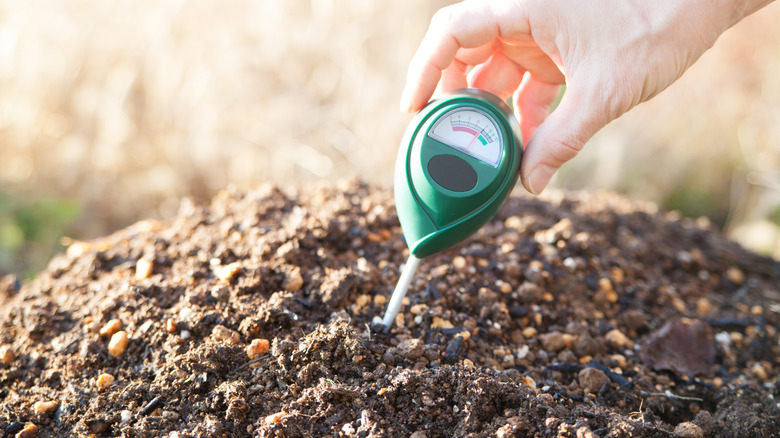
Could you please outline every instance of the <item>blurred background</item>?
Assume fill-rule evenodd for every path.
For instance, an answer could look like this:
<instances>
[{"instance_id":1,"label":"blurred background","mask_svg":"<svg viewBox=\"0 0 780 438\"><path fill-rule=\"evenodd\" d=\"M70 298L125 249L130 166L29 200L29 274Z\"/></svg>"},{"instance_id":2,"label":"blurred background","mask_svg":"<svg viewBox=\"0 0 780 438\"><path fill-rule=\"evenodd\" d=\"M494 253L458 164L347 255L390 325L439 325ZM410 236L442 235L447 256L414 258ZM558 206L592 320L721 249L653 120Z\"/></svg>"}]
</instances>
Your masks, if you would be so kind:
<instances>
[{"instance_id":1,"label":"blurred background","mask_svg":"<svg viewBox=\"0 0 780 438\"><path fill-rule=\"evenodd\" d=\"M397 112L407 66L435 11L449 2L434 0L409 2L352 0L120 1L96 0L0 0L0 272L29 276L46 265L63 235L76 239L96 238L142 219L174 216L183 195L204 201L229 184L248 189L270 180L286 187L353 176L390 188L397 145L411 116ZM579 157L564 167L551 186L568 189L610 189L693 217L706 216L733 238L761 253L780 256L780 13L780 4L775 3L732 28L681 80L655 99L637 108L599 133Z\"/></svg>"}]
</instances>

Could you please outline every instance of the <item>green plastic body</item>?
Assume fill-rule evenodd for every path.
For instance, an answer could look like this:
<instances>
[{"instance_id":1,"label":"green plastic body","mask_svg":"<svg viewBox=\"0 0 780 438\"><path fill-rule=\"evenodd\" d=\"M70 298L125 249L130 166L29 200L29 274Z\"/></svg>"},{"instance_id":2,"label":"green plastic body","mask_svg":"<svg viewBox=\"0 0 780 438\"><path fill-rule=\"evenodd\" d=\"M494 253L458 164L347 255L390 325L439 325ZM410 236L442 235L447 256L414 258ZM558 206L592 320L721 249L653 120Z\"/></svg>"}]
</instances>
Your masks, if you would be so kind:
<instances>
[{"instance_id":1,"label":"green plastic body","mask_svg":"<svg viewBox=\"0 0 780 438\"><path fill-rule=\"evenodd\" d=\"M440 252L466 239L494 217L516 184L522 157L522 137L519 125L510 108L495 95L478 89L458 89L431 102L418 113L408 127L398 153L394 178L394 191L397 213L411 254L421 258ZM498 166L494 167L460 151L435 140L427 135L435 121L450 111L460 107L471 107L487 113L496 121L503 137L504 144ZM449 154L464 159L477 173L477 184L470 190L462 192L449 190L436 182L428 172L427 164L431 157L441 154Z\"/></svg>"}]
</instances>

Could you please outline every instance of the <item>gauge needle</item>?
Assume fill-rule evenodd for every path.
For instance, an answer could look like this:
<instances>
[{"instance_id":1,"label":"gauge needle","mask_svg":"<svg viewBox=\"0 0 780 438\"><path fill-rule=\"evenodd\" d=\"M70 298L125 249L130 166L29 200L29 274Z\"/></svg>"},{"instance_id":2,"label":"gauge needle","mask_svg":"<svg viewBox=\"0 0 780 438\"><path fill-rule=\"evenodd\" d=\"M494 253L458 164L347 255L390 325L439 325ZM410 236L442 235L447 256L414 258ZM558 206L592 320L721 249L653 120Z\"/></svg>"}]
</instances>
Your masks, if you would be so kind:
<instances>
[{"instance_id":1,"label":"gauge needle","mask_svg":"<svg viewBox=\"0 0 780 438\"><path fill-rule=\"evenodd\" d=\"M483 127L483 129L477 132L474 136L469 143L466 148L467 151L471 145L474 141L481 133L484 129Z\"/></svg>"}]
</instances>

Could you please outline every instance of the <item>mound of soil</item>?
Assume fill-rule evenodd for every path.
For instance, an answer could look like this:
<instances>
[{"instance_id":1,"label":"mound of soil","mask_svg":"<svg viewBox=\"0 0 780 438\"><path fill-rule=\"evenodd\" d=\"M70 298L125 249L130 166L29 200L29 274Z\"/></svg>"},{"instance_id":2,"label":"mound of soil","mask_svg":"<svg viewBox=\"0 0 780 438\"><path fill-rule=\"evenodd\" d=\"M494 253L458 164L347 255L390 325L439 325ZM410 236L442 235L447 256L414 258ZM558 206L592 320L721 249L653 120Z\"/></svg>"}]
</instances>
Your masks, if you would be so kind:
<instances>
[{"instance_id":1,"label":"mound of soil","mask_svg":"<svg viewBox=\"0 0 780 438\"><path fill-rule=\"evenodd\" d=\"M182 437L219 436L503 436L626 437L769 436L778 432L778 324L780 320L780 265L730 243L703 221L686 220L609 194L551 194L542 199L513 195L496 219L458 247L423 260L395 326L388 335L369 330L373 318L381 316L407 254L389 191L354 183L290 194L269 186L252 192L224 191L207 208L184 201L177 217L163 222L142 222L98 241L75 243L29 285L6 278L0 282L3 309L0 355L0 436L71 436Z\"/></svg>"}]
</instances>

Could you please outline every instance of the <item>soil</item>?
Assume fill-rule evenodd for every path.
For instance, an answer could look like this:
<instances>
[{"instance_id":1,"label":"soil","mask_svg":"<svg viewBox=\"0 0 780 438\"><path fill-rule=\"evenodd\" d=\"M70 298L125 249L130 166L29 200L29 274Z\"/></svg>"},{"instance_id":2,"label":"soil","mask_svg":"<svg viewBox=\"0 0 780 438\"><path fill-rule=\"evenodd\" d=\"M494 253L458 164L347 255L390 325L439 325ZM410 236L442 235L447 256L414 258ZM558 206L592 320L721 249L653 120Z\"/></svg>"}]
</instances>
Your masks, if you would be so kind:
<instances>
[{"instance_id":1,"label":"soil","mask_svg":"<svg viewBox=\"0 0 780 438\"><path fill-rule=\"evenodd\" d=\"M2 332L0 336L0 436L74 436L175 437L224 436L398 436L405 437L500 436L629 437L770 436L778 433L780 286L780 263L751 253L724 238L705 220L687 219L607 193L553 193L539 199L515 193L494 220L461 245L423 260L395 326L389 334L371 332L371 323L382 314L408 253L396 216L390 191L353 183L287 193L269 185L248 193L227 189L205 207L184 200L177 216L167 221L144 221L95 242L75 242L32 282L21 284L9 276L0 282Z\"/></svg>"}]
</instances>

